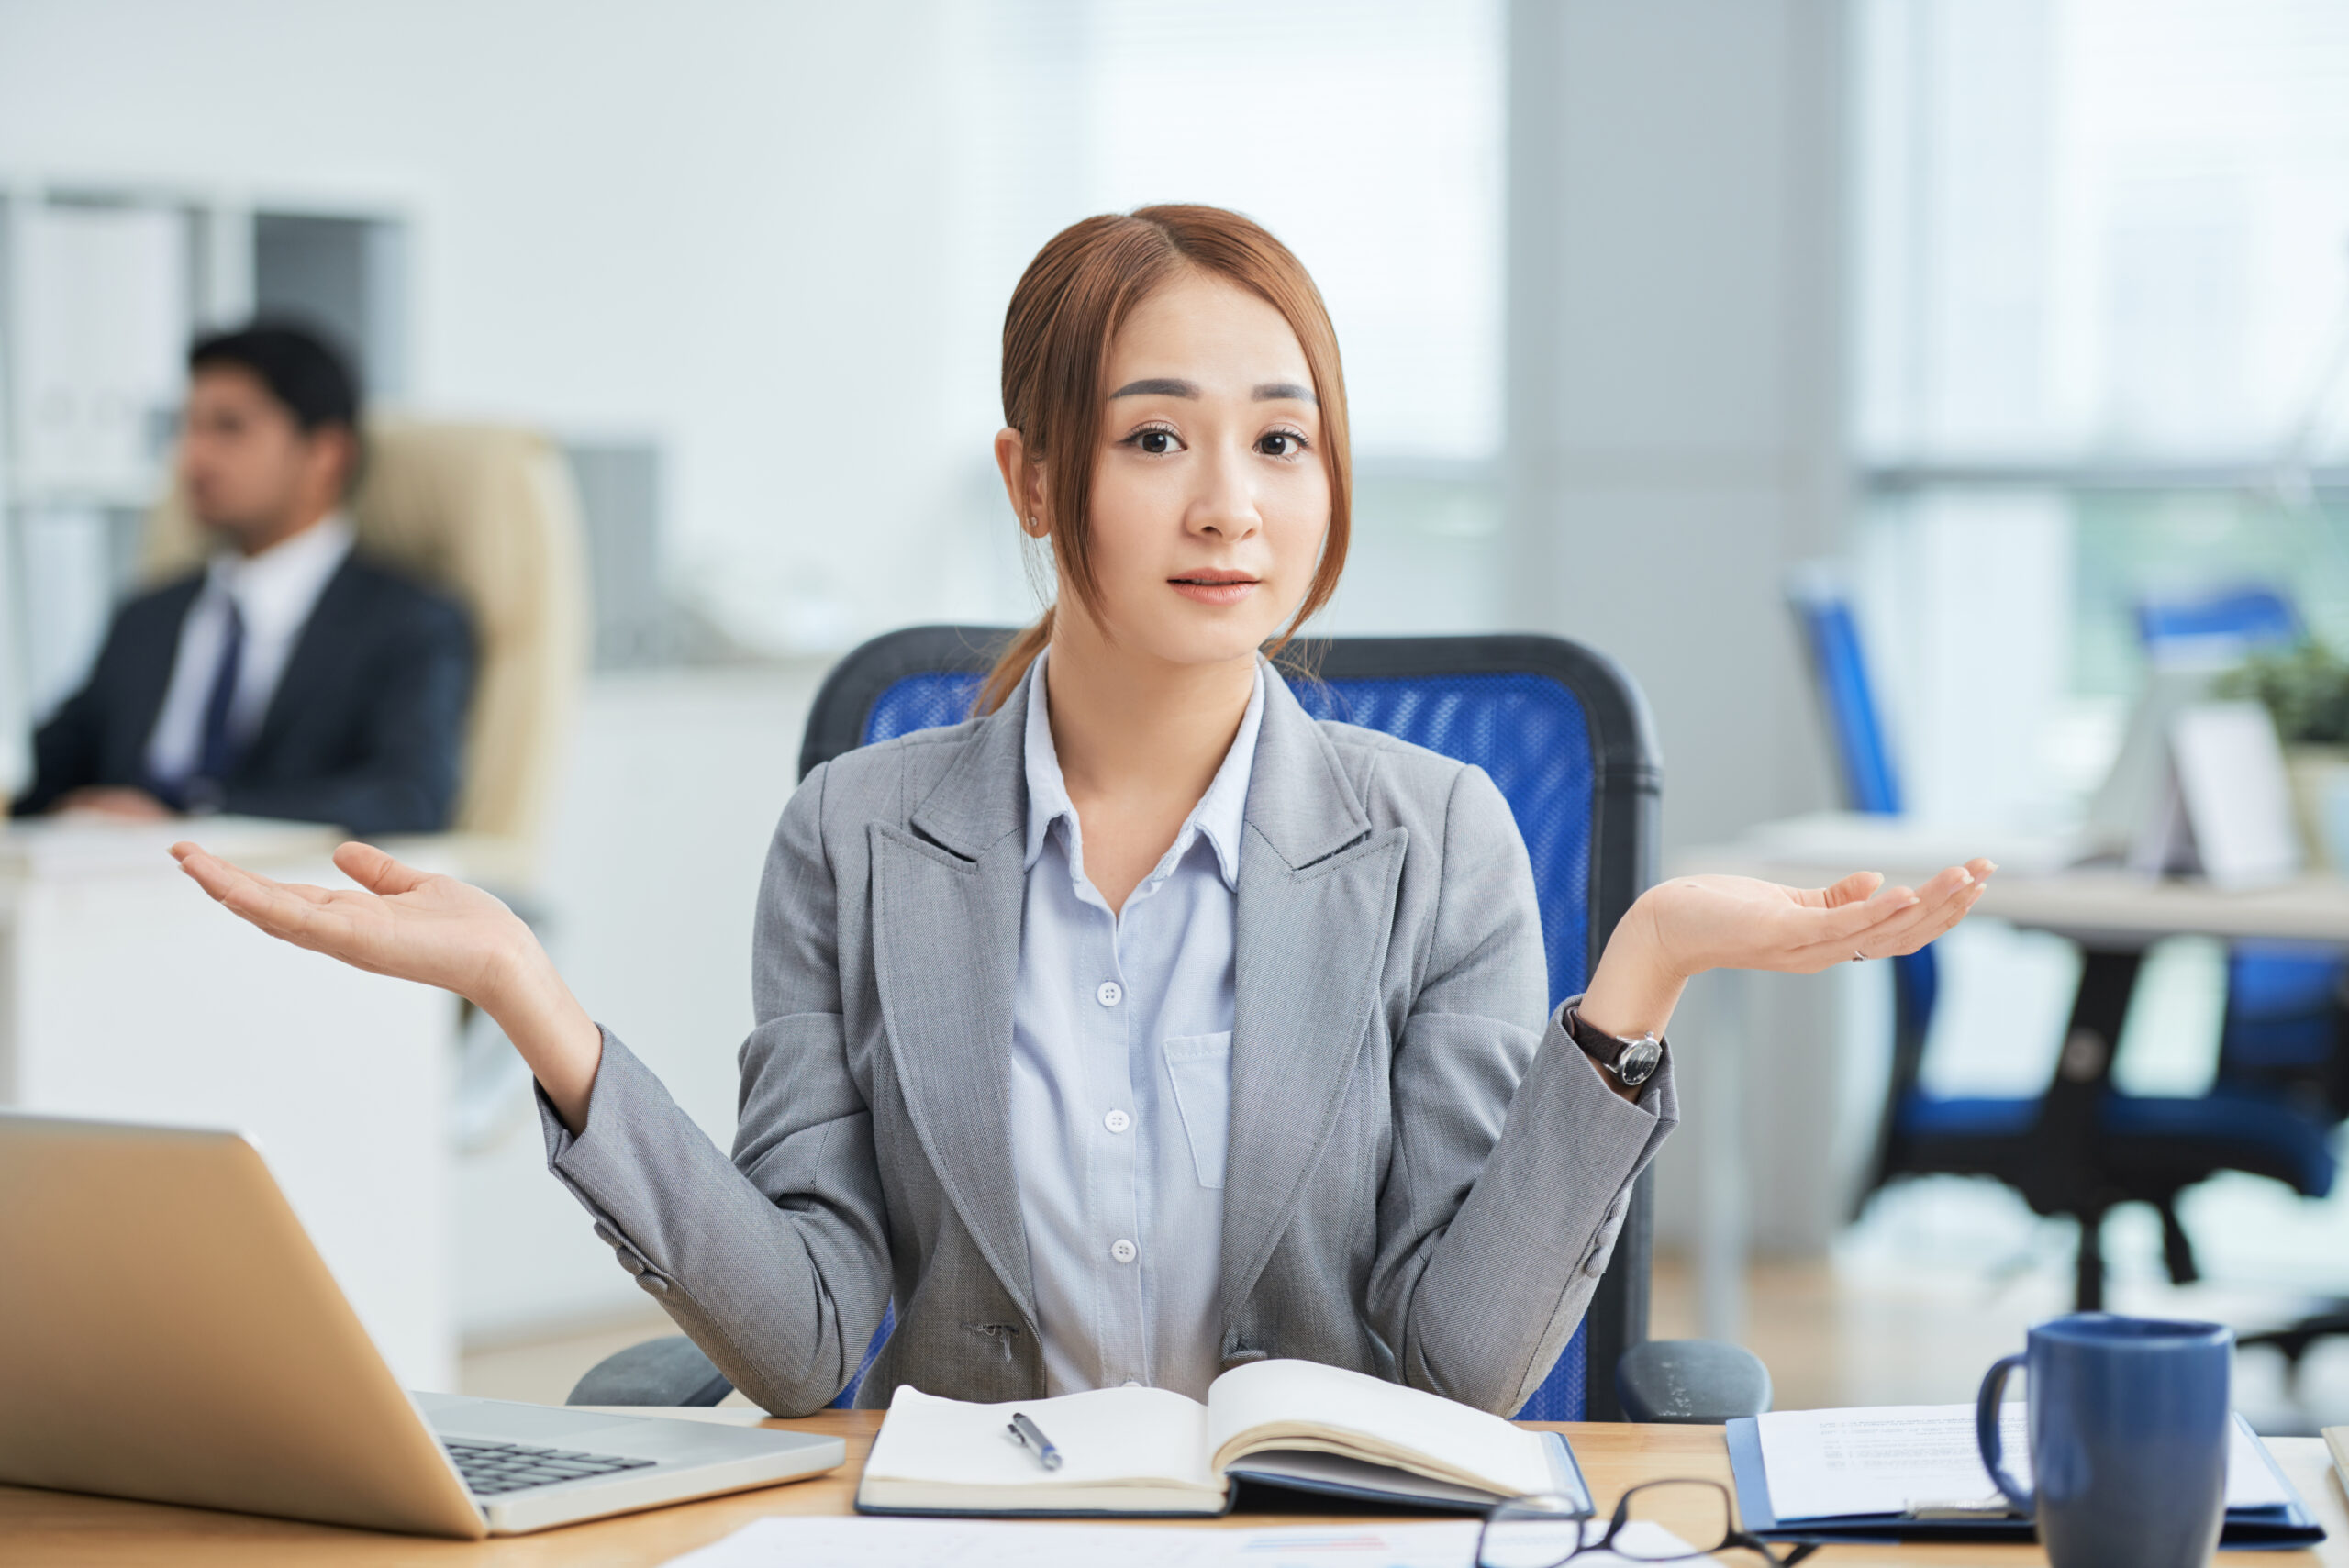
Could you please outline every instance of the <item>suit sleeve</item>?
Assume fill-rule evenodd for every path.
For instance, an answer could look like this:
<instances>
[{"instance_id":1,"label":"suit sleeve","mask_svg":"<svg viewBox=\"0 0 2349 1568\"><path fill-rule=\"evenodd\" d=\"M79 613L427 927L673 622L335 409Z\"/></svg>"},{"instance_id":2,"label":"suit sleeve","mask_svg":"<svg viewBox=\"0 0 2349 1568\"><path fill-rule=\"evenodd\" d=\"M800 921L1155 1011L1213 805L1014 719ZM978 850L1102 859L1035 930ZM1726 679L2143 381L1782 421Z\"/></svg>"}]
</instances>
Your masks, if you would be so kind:
<instances>
[{"instance_id":1,"label":"suit sleeve","mask_svg":"<svg viewBox=\"0 0 2349 1568\"><path fill-rule=\"evenodd\" d=\"M232 785L223 795L222 809L239 814L331 823L360 835L435 831L447 828L461 782L463 734L475 673L475 651L469 620L453 604L428 598L396 635L387 639L354 700L363 704L357 754L351 765L323 776L293 783Z\"/></svg>"},{"instance_id":2,"label":"suit sleeve","mask_svg":"<svg viewBox=\"0 0 2349 1568\"><path fill-rule=\"evenodd\" d=\"M127 655L132 615L128 610L117 612L100 652L83 687L61 704L36 730L33 739L34 776L27 787L10 805L11 816L25 817L47 812L70 792L102 783L106 692L118 664Z\"/></svg>"},{"instance_id":3,"label":"suit sleeve","mask_svg":"<svg viewBox=\"0 0 2349 1568\"><path fill-rule=\"evenodd\" d=\"M1544 1017L1547 984L1531 866L1504 799L1481 769L1462 772L1447 808L1439 912L1426 973L1402 1030L1392 1065L1396 1151L1378 1203L1380 1233L1368 1296L1373 1320L1408 1383L1505 1416L1519 1408L1545 1377L1589 1305L1626 1216L1632 1184L1679 1118L1670 1057L1632 1104L1618 1095L1551 1012L1537 1030L1521 1020Z\"/></svg>"},{"instance_id":4,"label":"suit sleeve","mask_svg":"<svg viewBox=\"0 0 2349 1568\"><path fill-rule=\"evenodd\" d=\"M585 1207L623 1265L743 1394L776 1416L801 1416L835 1399L855 1372L889 1302L890 1272L885 1204L873 1143L871 1114L847 1063L837 966L833 882L818 831L825 770L818 767L793 796L775 835L763 882L755 946L755 1027L740 1050L741 1084L736 1146L730 1160L671 1098L657 1078L608 1031L584 1129L575 1139L540 1095L551 1172Z\"/></svg>"}]
</instances>

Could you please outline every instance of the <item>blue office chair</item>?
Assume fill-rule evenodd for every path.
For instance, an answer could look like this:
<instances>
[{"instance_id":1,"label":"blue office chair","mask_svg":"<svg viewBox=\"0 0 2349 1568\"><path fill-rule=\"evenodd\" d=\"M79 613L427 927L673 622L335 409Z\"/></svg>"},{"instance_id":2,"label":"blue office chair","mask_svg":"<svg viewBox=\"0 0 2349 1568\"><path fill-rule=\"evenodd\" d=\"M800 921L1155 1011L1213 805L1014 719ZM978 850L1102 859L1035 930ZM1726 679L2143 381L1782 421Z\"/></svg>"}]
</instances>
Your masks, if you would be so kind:
<instances>
[{"instance_id":1,"label":"blue office chair","mask_svg":"<svg viewBox=\"0 0 2349 1568\"><path fill-rule=\"evenodd\" d=\"M2221 1084L2266 1086L2338 1114L2344 1109L2340 1074L2343 962L2335 949L2277 941L2243 941L2230 947L2218 1076ZM2159 664L2192 662L2216 668L2237 663L2253 655L2291 648L2308 635L2294 605L2272 589L2252 584L2184 597L2146 597L2136 607L2142 642L2150 662Z\"/></svg>"},{"instance_id":2,"label":"blue office chair","mask_svg":"<svg viewBox=\"0 0 2349 1568\"><path fill-rule=\"evenodd\" d=\"M2349 1025L2343 1000L2349 970L2336 950L2283 942L2243 941L2229 948L2224 1010L2214 1093L2290 1104L2315 1128L2329 1128L2349 1111L2343 1035ZM2248 584L2199 595L2143 598L2136 608L2141 639L2150 662L2229 666L2253 655L2292 648L2309 635L2294 604L2269 587ZM2240 1344L2278 1349L2295 1373L2305 1352L2321 1338L2349 1332L2349 1304L2333 1307L2276 1330L2243 1336ZM2306 1195L2323 1195L2334 1175L2329 1151L2321 1144L2307 1154L2303 1177L2293 1184Z\"/></svg>"},{"instance_id":3,"label":"blue office chair","mask_svg":"<svg viewBox=\"0 0 2349 1568\"><path fill-rule=\"evenodd\" d=\"M2310 1196L2329 1191L2334 1173L2324 1124L2243 1069L2231 1073L2222 1049L2221 1076L2209 1095L2189 1099L2127 1095L2110 1086L2110 1067L2143 953L2087 948L2059 1070L2045 1095L2028 1098L1942 1097L1925 1092L1920 1073L1938 984L1931 947L1895 963L1895 1056L1872 1161L1854 1203L1854 1216L1892 1180L1924 1174L1987 1175L2016 1189L2037 1213L2077 1218L2082 1236L2076 1265L2076 1303L2083 1311L2100 1307L2104 1291L2101 1218L2120 1202L2144 1201L2162 1218L2165 1265L2176 1283L2197 1275L2191 1246L2176 1210L2180 1192L2222 1169L2270 1176ZM1823 699L1848 802L1856 810L1897 815L1900 795L1849 598L1830 574L1809 573L1787 589ZM2259 1031L2282 1007L2299 1006L2310 980L2304 953L2294 953L2295 972L2270 968L2246 1000L2235 1047L2240 1066L2301 1048L2292 1029ZM2152 613L2140 624L2185 627L2197 638L2217 637L2210 613Z\"/></svg>"},{"instance_id":4,"label":"blue office chair","mask_svg":"<svg viewBox=\"0 0 2349 1568\"><path fill-rule=\"evenodd\" d=\"M2243 584L2199 595L2172 597L2150 595L2138 602L2136 615L2142 645L2155 663L2188 659L2214 665L2232 664L2255 651L2297 644L2305 635L2305 627L2294 605L2273 590L2258 584Z\"/></svg>"},{"instance_id":5,"label":"blue office chair","mask_svg":"<svg viewBox=\"0 0 2349 1568\"><path fill-rule=\"evenodd\" d=\"M1869 815L1900 816L1904 809L1902 794L1873 688L1854 613L1841 585L1829 574L1815 572L1798 575L1787 588L1831 730L1846 807ZM1925 1047L1938 993L1938 962L1931 946L1890 961L1894 990L1894 1054L1885 1109L1851 1214L1855 1218L1874 1194L1897 1175L1909 1173L1928 1151L1914 1147L1919 1137L1930 1138L1938 1105L1923 1096L1919 1086Z\"/></svg>"},{"instance_id":6,"label":"blue office chair","mask_svg":"<svg viewBox=\"0 0 2349 1568\"><path fill-rule=\"evenodd\" d=\"M1615 923L1653 878L1660 778L1646 706L1627 675L1605 657L1559 639L1520 637L1338 639L1299 646L1299 661L1316 675L1289 681L1308 711L1380 729L1485 768L1509 803L1532 862L1553 1005L1578 991ZM1770 1385L1760 1362L1734 1346L1645 1343L1653 1208L1649 1179L1642 1177L1591 1308L1550 1373L1519 1414L1520 1419L1715 1420L1767 1408ZM802 773L853 747L965 719L1007 632L997 628L926 627L888 634L854 650L829 676L810 714L799 762ZM680 1336L624 1351L592 1371L571 1397L572 1404L675 1403L680 1392L714 1404L727 1390L700 1353ZM894 1325L886 1315L854 1379L834 1404L847 1407Z\"/></svg>"}]
</instances>

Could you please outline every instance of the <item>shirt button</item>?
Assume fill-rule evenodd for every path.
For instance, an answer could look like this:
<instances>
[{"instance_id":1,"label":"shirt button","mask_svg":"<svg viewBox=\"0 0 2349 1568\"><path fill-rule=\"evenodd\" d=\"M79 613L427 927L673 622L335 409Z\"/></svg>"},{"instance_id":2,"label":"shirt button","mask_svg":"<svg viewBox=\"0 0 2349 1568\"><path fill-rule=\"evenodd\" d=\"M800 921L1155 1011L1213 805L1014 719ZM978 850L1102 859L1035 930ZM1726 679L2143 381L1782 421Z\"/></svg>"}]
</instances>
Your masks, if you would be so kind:
<instances>
[{"instance_id":1,"label":"shirt button","mask_svg":"<svg viewBox=\"0 0 2349 1568\"><path fill-rule=\"evenodd\" d=\"M1122 1110L1111 1110L1104 1117L1104 1125L1111 1133L1124 1133L1131 1125L1132 1119L1129 1113Z\"/></svg>"},{"instance_id":2,"label":"shirt button","mask_svg":"<svg viewBox=\"0 0 2349 1568\"><path fill-rule=\"evenodd\" d=\"M1109 1250L1111 1257L1119 1263L1130 1263L1134 1261L1138 1254L1138 1249L1130 1240L1120 1239L1113 1242Z\"/></svg>"},{"instance_id":3,"label":"shirt button","mask_svg":"<svg viewBox=\"0 0 2349 1568\"><path fill-rule=\"evenodd\" d=\"M1122 987L1115 981L1105 981L1097 988L1096 996L1100 1005L1106 1007L1114 1007L1122 1000L1123 993Z\"/></svg>"},{"instance_id":4,"label":"shirt button","mask_svg":"<svg viewBox=\"0 0 2349 1568\"><path fill-rule=\"evenodd\" d=\"M1138 1380L1130 1378L1122 1383L1121 1386L1130 1388L1144 1386Z\"/></svg>"}]
</instances>

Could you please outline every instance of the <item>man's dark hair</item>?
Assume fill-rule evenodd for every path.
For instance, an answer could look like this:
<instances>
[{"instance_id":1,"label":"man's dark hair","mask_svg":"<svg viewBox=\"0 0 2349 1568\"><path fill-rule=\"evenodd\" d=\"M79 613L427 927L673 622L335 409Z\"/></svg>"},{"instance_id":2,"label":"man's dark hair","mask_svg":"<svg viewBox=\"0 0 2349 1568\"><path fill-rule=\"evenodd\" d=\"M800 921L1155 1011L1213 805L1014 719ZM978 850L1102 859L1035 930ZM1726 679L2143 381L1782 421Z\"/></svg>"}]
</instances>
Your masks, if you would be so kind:
<instances>
[{"instance_id":1,"label":"man's dark hair","mask_svg":"<svg viewBox=\"0 0 2349 1568\"><path fill-rule=\"evenodd\" d=\"M188 352L190 373L233 365L251 373L291 414L306 435L336 424L357 431L361 391L346 359L316 332L286 320L258 320L239 328L198 338Z\"/></svg>"}]
</instances>

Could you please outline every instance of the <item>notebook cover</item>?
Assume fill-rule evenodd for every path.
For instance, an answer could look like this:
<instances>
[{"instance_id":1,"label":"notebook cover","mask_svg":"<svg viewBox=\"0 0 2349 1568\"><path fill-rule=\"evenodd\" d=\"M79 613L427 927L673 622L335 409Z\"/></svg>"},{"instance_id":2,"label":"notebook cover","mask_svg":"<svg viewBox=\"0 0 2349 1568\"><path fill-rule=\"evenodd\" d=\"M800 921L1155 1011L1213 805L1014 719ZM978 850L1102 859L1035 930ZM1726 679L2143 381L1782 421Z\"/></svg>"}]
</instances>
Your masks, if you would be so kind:
<instances>
[{"instance_id":1,"label":"notebook cover","mask_svg":"<svg viewBox=\"0 0 2349 1568\"><path fill-rule=\"evenodd\" d=\"M2035 1524L2028 1519L1917 1519L1890 1514L1778 1521L1772 1507L1755 1418L1740 1417L1728 1423L1726 1435L1740 1516L1747 1530L1769 1540L1797 1543L1893 1543L1913 1540L2009 1541L2035 1540ZM2285 1550L2314 1544L2327 1538L2263 1442L2254 1445L2289 1500L2281 1507L2228 1509L2220 1545L2231 1550ZM2248 1433L2248 1425L2238 1413L2234 1420Z\"/></svg>"},{"instance_id":2,"label":"notebook cover","mask_svg":"<svg viewBox=\"0 0 2349 1568\"><path fill-rule=\"evenodd\" d=\"M1356 1486L1328 1480L1306 1480L1282 1474L1250 1470L1245 1460L1226 1471L1227 1477L1267 1487L1404 1507L1431 1509L1452 1515L1478 1514L1483 1509L1451 1499L1416 1497L1407 1493ZM1586 1508L1593 1507L1586 1483L1563 1433L1542 1432L1555 1491L1574 1499ZM1397 1471L1408 1486L1411 1473Z\"/></svg>"}]
</instances>

